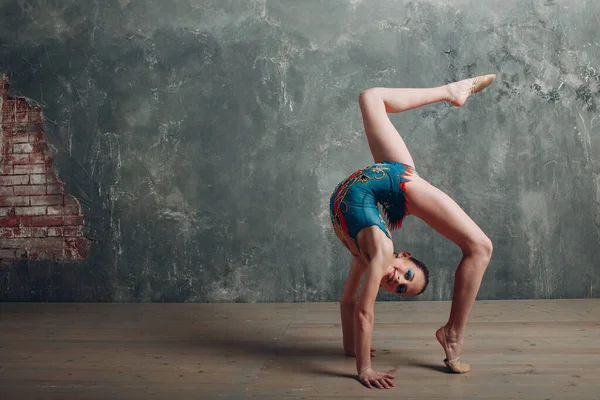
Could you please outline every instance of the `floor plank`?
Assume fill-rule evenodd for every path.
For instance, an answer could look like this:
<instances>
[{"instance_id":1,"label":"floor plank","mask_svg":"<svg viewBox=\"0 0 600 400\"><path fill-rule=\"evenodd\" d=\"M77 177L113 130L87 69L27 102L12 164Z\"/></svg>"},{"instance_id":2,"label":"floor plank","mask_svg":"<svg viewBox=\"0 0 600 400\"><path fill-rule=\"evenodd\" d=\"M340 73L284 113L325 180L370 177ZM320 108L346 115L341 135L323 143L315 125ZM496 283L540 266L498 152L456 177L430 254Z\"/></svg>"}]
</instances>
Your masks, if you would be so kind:
<instances>
[{"instance_id":1,"label":"floor plank","mask_svg":"<svg viewBox=\"0 0 600 400\"><path fill-rule=\"evenodd\" d=\"M463 359L474 367L471 373L459 376L447 373L442 363L443 353L434 336L435 331L447 317L450 302L389 302L376 304L376 326L372 341L378 355L372 363L376 368L395 374L398 387L390 390L369 390L358 383L355 377L355 359L342 356L339 305L335 303L275 304L88 304L0 303L0 399L145 399L149 398L208 399L293 399L362 398L467 399L600 399L600 300L481 301L475 304L468 328Z\"/></svg>"}]
</instances>

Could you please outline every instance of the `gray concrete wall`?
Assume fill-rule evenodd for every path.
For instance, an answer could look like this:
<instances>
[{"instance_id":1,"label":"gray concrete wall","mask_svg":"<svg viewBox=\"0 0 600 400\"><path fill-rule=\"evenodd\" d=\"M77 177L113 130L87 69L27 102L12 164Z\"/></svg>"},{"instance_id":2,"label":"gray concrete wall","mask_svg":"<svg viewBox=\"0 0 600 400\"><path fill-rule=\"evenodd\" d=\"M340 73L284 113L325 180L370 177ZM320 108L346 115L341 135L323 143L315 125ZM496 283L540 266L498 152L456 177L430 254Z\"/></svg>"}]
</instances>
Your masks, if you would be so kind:
<instances>
[{"instance_id":1,"label":"gray concrete wall","mask_svg":"<svg viewBox=\"0 0 600 400\"><path fill-rule=\"evenodd\" d=\"M14 94L26 96L44 106L48 139L53 148L58 174L81 203L86 216L87 236L94 240L85 262L22 261L0 271L2 300L203 301L272 302L338 300L351 258L330 229L327 200L335 185L349 173L371 162L356 101L359 92L369 86L430 86L482 73L498 73L496 84L458 110L441 104L393 116L393 121L404 136L422 176L452 196L492 238L496 249L479 294L480 299L597 297L600 292L600 187L600 90L599 2L595 1L539 0L483 1L479 0L427 1L357 0L306 1L292 0L132 0L82 1L0 0L0 71L9 74ZM398 250L409 250L432 269L432 285L420 299L449 299L459 250L423 223L410 217L394 238Z\"/></svg>"}]
</instances>

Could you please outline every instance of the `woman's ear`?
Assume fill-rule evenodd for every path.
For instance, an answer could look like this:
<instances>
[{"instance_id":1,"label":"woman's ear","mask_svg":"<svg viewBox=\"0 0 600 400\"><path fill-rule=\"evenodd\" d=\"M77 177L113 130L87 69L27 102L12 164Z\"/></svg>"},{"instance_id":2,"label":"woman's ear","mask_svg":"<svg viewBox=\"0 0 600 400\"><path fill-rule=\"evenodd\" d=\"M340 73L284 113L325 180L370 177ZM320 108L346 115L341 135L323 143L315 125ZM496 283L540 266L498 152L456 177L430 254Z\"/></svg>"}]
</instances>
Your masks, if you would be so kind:
<instances>
[{"instance_id":1,"label":"woman's ear","mask_svg":"<svg viewBox=\"0 0 600 400\"><path fill-rule=\"evenodd\" d=\"M400 257L400 256L404 258L410 258L412 257L411 253L407 252L402 252L398 254L398 257Z\"/></svg>"}]
</instances>

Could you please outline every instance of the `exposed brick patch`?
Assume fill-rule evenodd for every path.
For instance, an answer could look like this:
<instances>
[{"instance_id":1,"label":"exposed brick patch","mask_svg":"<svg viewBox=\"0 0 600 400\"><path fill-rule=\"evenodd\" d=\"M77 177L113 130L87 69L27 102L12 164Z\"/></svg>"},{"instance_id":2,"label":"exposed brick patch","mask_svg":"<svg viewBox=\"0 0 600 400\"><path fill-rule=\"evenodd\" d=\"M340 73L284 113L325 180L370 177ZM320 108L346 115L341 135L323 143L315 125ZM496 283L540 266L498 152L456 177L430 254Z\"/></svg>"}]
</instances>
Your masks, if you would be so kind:
<instances>
[{"instance_id":1,"label":"exposed brick patch","mask_svg":"<svg viewBox=\"0 0 600 400\"><path fill-rule=\"evenodd\" d=\"M37 260L83 259L87 257L90 241L83 236L84 218L79 201L73 196L64 191L64 184L59 178L53 167L53 160L45 138L43 110L38 106L31 106L26 99L9 95L9 85L7 76L1 76L0 81L0 265L6 266L23 258Z\"/></svg>"}]
</instances>

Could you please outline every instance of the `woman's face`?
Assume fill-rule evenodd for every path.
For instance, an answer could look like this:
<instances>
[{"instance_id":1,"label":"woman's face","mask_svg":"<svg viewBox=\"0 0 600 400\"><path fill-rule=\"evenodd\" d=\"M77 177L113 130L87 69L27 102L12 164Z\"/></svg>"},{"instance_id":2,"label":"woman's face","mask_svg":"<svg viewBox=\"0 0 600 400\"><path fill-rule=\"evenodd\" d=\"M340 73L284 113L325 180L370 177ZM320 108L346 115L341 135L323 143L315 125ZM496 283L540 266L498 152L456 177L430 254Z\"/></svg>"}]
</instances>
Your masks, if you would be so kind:
<instances>
[{"instance_id":1,"label":"woman's face","mask_svg":"<svg viewBox=\"0 0 600 400\"><path fill-rule=\"evenodd\" d=\"M410 254L403 252L398 255L393 261L381 281L381 285L386 291L397 294L401 296L416 296L423 288L425 284L425 278L422 270L415 265L410 259Z\"/></svg>"}]
</instances>

